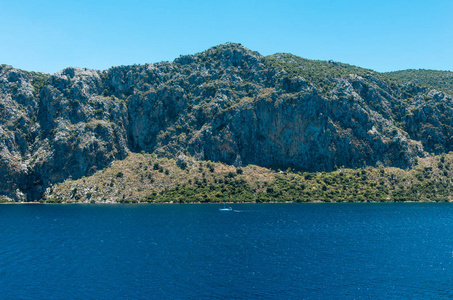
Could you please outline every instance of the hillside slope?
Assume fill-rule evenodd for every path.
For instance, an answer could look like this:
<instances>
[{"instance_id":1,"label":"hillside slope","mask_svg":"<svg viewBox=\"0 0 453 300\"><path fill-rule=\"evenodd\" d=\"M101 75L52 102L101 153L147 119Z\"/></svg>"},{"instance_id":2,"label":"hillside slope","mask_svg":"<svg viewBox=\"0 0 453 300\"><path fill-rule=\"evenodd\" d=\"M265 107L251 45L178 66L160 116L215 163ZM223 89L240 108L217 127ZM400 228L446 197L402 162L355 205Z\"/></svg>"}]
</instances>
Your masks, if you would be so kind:
<instances>
[{"instance_id":1,"label":"hillside slope","mask_svg":"<svg viewBox=\"0 0 453 300\"><path fill-rule=\"evenodd\" d=\"M224 200L231 202L391 202L399 201L440 202L453 202L453 196L451 192L453 171L453 154L416 159L416 166L410 170L388 167L356 169L343 168L330 172L296 172L290 169L282 171L269 169L253 165L240 168L225 164L208 161L201 161L182 155L177 159L159 158L151 154L130 153L125 160L116 160L111 166L92 175L75 180L67 180L48 188L40 201L50 203L136 203L140 202L157 203L218 203Z\"/></svg>"},{"instance_id":2,"label":"hillside slope","mask_svg":"<svg viewBox=\"0 0 453 300\"><path fill-rule=\"evenodd\" d=\"M410 70L406 70L384 73L384 74L402 81L409 82L426 86L429 86L443 90L451 94L453 90L453 72L449 71L427 70L422 69L416 70L412 69Z\"/></svg>"}]
</instances>

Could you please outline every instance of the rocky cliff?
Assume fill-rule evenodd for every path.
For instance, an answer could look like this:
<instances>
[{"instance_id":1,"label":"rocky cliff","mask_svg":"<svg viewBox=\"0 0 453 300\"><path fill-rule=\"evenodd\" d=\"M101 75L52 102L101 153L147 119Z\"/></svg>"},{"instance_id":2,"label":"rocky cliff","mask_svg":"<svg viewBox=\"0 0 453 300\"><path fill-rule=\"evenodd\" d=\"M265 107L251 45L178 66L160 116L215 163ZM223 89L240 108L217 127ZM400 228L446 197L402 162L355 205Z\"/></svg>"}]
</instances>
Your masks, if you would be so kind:
<instances>
[{"instance_id":1,"label":"rocky cliff","mask_svg":"<svg viewBox=\"0 0 453 300\"><path fill-rule=\"evenodd\" d=\"M171 62L115 67L105 71L69 68L52 75L18 70L5 65L0 66L0 194L16 200L38 200L48 186L69 178L76 179L93 173L108 166L115 160L125 158L130 151L153 153L159 156L178 157L182 152L200 160L218 161L237 166L252 164L266 167L291 168L310 170L333 170L342 166L354 168L383 165L411 169L416 157L453 151L453 92L403 80L392 76L331 61L311 61L288 54L277 54L265 57L238 44L227 43L198 54L182 56Z\"/></svg>"}]
</instances>

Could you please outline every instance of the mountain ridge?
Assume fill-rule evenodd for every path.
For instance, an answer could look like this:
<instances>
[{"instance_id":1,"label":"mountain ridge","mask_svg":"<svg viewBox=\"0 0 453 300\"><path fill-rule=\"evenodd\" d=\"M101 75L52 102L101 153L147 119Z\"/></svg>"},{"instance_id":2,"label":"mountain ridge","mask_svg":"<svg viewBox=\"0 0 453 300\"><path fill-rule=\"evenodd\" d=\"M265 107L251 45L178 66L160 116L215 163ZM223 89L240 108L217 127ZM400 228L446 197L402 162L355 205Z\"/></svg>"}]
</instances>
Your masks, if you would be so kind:
<instances>
[{"instance_id":1,"label":"mountain ridge","mask_svg":"<svg viewBox=\"0 0 453 300\"><path fill-rule=\"evenodd\" d=\"M198 160L221 162L239 167L252 164L264 167L299 169L317 171L330 171L342 167L391 166L406 169L412 168L417 157L446 153L453 149L452 97L450 93L369 70L331 61L311 61L289 54L277 54L265 57L238 44L226 43L193 55L183 55L171 62L115 67L102 71L69 67L52 75L18 70L4 65L0 67L1 132L0 193L13 199L39 199L47 187L70 178L75 179L90 175L110 165L113 161L126 158L131 151L149 153L176 158L183 152Z\"/></svg>"}]
</instances>

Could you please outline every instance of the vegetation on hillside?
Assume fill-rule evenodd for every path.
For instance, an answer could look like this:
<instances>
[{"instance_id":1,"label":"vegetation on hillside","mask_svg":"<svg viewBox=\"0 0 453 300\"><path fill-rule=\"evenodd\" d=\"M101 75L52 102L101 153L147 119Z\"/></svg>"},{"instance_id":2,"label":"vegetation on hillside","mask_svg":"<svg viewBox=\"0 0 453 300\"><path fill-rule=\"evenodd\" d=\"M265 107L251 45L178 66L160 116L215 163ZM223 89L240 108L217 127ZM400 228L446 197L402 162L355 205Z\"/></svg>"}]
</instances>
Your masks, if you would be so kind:
<instances>
[{"instance_id":1,"label":"vegetation on hillside","mask_svg":"<svg viewBox=\"0 0 453 300\"><path fill-rule=\"evenodd\" d=\"M135 203L139 202L158 203L220 203L225 197L228 202L374 202L427 201L445 202L453 200L451 192L453 171L453 153L427 158L419 159L417 166L409 171L396 168L388 168L340 169L333 172L297 172L293 170L273 170L251 165L240 168L208 161L198 161L190 157L182 162L164 158L158 158L154 155L132 153L124 160L114 162L110 167L91 176L75 180L67 180L48 189L41 202L50 203L78 203L82 202L111 203Z\"/></svg>"},{"instance_id":2,"label":"vegetation on hillside","mask_svg":"<svg viewBox=\"0 0 453 300\"><path fill-rule=\"evenodd\" d=\"M405 70L385 73L387 76L392 77L401 81L410 82L421 85L428 86L443 90L451 93L453 90L453 71L426 70L422 69L417 70L413 69L408 69L410 70Z\"/></svg>"},{"instance_id":3,"label":"vegetation on hillside","mask_svg":"<svg viewBox=\"0 0 453 300\"><path fill-rule=\"evenodd\" d=\"M303 58L287 53L280 53L269 56L267 56L264 63L270 68L282 69L286 72L285 77L288 79L298 76L302 77L324 95L328 96L330 92L335 88L338 79L346 79L352 74L366 78L371 76L385 80L395 81L372 70L366 69L343 63L332 61L311 60Z\"/></svg>"}]
</instances>

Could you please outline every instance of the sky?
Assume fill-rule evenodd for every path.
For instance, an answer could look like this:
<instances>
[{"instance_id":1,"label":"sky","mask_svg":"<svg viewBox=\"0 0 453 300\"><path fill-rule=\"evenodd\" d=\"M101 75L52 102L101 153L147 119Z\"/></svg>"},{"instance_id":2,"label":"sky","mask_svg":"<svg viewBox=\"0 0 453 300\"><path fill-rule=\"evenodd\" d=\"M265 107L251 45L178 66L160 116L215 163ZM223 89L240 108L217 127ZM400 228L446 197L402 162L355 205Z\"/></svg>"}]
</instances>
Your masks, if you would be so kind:
<instances>
[{"instance_id":1,"label":"sky","mask_svg":"<svg viewBox=\"0 0 453 300\"><path fill-rule=\"evenodd\" d=\"M231 0L227 1L207 0L176 1L106 0L80 0L76 1L58 0L0 0L0 64L6 64L23 70L54 73L69 66L102 70L119 65L141 64L173 60L181 55L198 53L225 42L234 42L265 55L284 52L310 59L338 61L381 72L411 69L453 70L453 0L378 0L335 0L287 0L271 1Z\"/></svg>"}]
</instances>

